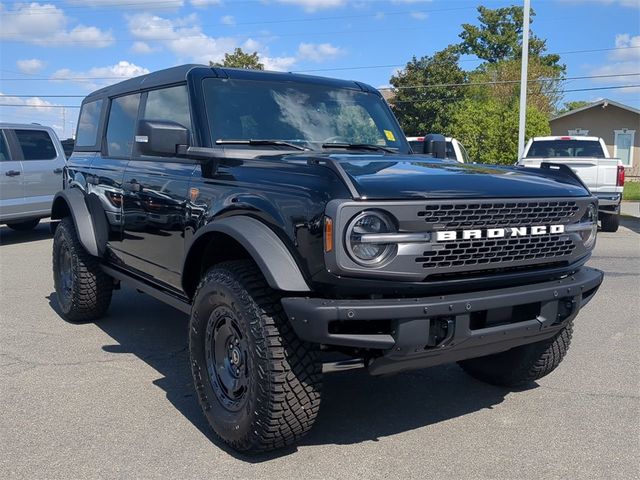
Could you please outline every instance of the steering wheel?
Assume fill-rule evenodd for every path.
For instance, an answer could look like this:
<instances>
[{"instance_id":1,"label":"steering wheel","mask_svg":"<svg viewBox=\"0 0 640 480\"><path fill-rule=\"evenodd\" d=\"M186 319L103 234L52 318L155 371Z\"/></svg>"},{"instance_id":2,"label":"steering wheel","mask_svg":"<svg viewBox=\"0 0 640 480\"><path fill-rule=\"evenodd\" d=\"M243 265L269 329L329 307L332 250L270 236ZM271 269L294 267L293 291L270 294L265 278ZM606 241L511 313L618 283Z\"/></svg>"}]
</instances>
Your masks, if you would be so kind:
<instances>
[{"instance_id":1,"label":"steering wheel","mask_svg":"<svg viewBox=\"0 0 640 480\"><path fill-rule=\"evenodd\" d=\"M332 136L323 140L323 144L330 143L352 143L349 140L342 136Z\"/></svg>"}]
</instances>

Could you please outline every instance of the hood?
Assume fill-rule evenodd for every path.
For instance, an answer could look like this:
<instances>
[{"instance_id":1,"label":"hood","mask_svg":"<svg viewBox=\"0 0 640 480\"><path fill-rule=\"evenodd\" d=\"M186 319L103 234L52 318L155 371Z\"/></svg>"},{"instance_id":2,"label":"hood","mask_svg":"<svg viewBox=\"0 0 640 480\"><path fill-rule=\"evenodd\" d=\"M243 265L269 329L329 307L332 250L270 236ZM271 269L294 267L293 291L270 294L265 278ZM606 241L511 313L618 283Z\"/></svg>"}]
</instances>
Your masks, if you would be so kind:
<instances>
[{"instance_id":1,"label":"hood","mask_svg":"<svg viewBox=\"0 0 640 480\"><path fill-rule=\"evenodd\" d=\"M473 164L466 164L419 155L399 155L333 154L327 156L335 160L341 165L361 197L373 199L444 198L521 198L544 197L588 196L589 192L584 188L578 180L562 172L516 167L507 167Z\"/></svg>"}]
</instances>

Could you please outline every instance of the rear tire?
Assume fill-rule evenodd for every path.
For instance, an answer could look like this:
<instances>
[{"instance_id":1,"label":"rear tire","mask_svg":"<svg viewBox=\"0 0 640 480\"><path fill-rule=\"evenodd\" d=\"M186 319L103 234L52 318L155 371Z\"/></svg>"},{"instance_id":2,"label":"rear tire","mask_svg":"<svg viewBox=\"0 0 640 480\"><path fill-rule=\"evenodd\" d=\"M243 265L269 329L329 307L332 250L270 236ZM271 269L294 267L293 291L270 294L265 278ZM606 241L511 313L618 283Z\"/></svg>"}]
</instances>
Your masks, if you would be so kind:
<instances>
[{"instance_id":1,"label":"rear tire","mask_svg":"<svg viewBox=\"0 0 640 480\"><path fill-rule=\"evenodd\" d=\"M601 228L603 232L616 232L619 227L620 219L618 214L603 214L601 220Z\"/></svg>"},{"instance_id":2,"label":"rear tire","mask_svg":"<svg viewBox=\"0 0 640 480\"><path fill-rule=\"evenodd\" d=\"M319 410L322 374L316 346L298 339L284 314L277 294L269 288L257 267L251 261L234 261L220 264L209 270L202 280L195 295L190 322L190 355L195 388L205 416L216 434L235 450L251 453L276 449L295 442L311 429Z\"/></svg>"},{"instance_id":3,"label":"rear tire","mask_svg":"<svg viewBox=\"0 0 640 480\"><path fill-rule=\"evenodd\" d=\"M18 231L28 231L34 229L39 223L41 219L37 218L36 219L32 219L20 222L7 223L7 227L13 230Z\"/></svg>"},{"instance_id":4,"label":"rear tire","mask_svg":"<svg viewBox=\"0 0 640 480\"><path fill-rule=\"evenodd\" d=\"M69 217L65 217L56 228L53 245L53 272L55 289L60 309L65 319L71 322L78 323L89 322L99 319L106 313L112 297L113 283L112 278L102 271L97 258L90 255L85 249L78 238L73 220Z\"/></svg>"},{"instance_id":5,"label":"rear tire","mask_svg":"<svg viewBox=\"0 0 640 480\"><path fill-rule=\"evenodd\" d=\"M562 361L570 345L572 333L573 323L571 322L552 338L531 344L517 347L507 351L483 357L475 358L458 362L460 366L466 373L479 380L499 386L516 387L526 385L551 373Z\"/></svg>"}]
</instances>

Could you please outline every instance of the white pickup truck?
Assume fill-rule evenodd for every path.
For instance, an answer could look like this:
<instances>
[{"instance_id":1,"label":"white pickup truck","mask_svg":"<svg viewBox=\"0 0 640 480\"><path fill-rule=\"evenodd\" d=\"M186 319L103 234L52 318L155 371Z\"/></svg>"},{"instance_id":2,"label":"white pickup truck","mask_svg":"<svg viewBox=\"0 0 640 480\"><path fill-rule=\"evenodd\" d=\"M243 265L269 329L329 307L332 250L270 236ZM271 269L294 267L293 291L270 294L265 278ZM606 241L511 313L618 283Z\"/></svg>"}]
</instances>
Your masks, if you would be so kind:
<instances>
[{"instance_id":1,"label":"white pickup truck","mask_svg":"<svg viewBox=\"0 0 640 480\"><path fill-rule=\"evenodd\" d=\"M601 138L584 136L551 136L547 137L535 137L529 140L525 148L523 157L519 160L518 164L525 167L540 167L543 162L566 165L572 169L589 189L599 200L599 217L603 231L614 232L618 229L620 205L624 183L624 168L620 161L609 156L605 143Z\"/></svg>"},{"instance_id":2,"label":"white pickup truck","mask_svg":"<svg viewBox=\"0 0 640 480\"><path fill-rule=\"evenodd\" d=\"M445 137L446 147L445 154L445 158L457 161L461 163L472 163L465 148L457 139L450 137ZM407 137L407 140L414 152L422 152L422 147L424 140L424 135L419 137Z\"/></svg>"}]
</instances>

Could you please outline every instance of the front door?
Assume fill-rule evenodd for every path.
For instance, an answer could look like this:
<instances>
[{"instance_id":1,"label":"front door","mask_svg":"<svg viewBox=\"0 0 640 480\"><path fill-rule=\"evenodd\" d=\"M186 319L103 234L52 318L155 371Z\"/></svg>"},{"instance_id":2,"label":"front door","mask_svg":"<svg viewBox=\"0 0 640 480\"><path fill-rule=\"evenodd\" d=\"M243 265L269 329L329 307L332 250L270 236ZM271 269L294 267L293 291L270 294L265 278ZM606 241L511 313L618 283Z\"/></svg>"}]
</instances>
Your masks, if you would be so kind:
<instances>
[{"instance_id":1,"label":"front door","mask_svg":"<svg viewBox=\"0 0 640 480\"><path fill-rule=\"evenodd\" d=\"M181 273L184 259L184 235L187 207L189 196L189 185L192 174L197 167L193 162L178 158L147 156L140 155L134 147L133 156L127 167L123 181L124 199L123 205L124 233L122 244L122 251L126 257L125 261L128 266L165 283L177 289L181 288ZM186 84L149 91L143 95L140 111L140 119L173 121L191 129L191 122Z\"/></svg>"}]
</instances>

